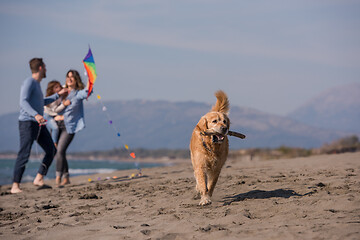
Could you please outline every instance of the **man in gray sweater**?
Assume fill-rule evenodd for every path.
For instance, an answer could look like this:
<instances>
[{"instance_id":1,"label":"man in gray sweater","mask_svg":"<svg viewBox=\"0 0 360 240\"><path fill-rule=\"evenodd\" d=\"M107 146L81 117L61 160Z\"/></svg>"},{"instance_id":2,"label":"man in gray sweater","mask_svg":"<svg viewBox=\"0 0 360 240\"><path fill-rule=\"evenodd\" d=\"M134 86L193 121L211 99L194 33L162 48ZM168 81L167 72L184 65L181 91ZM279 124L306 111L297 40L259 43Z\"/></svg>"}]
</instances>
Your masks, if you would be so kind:
<instances>
[{"instance_id":1,"label":"man in gray sweater","mask_svg":"<svg viewBox=\"0 0 360 240\"><path fill-rule=\"evenodd\" d=\"M44 106L45 105L49 104L59 98L59 96L67 92L67 88L60 91L60 92L45 98L44 99L40 84L41 80L46 77L46 68L45 64L41 58L34 58L29 62L32 73L32 76L26 79L21 86L20 99L19 134L20 132L20 148L17 157L14 169L13 182L11 193L21 193L20 184L25 168L30 156L31 148L35 139L45 152L44 157L38 171L37 175L34 180L33 184L40 187L44 185L43 177L46 175L55 154L56 150L50 134L45 126L46 122L43 116Z\"/></svg>"}]
</instances>

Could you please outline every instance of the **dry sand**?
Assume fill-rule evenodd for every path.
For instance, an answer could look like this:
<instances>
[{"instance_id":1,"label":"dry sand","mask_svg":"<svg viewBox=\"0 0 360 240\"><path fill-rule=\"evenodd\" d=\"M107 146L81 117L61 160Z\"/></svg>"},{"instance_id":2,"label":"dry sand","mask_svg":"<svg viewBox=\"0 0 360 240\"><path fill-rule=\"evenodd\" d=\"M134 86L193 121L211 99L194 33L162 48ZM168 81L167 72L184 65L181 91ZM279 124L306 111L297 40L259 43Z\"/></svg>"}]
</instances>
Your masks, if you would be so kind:
<instances>
[{"instance_id":1,"label":"dry sand","mask_svg":"<svg viewBox=\"0 0 360 240\"><path fill-rule=\"evenodd\" d=\"M360 239L360 153L346 153L348 154L312 156L314 157L279 160L228 160L222 172L214 193L212 205L202 207L197 205L199 200L193 200L195 183L190 160L175 166L143 170L144 177L136 179L122 178L115 180L88 182L88 176L73 178L72 183L64 188L57 188L38 190L30 183L22 184L24 192L16 195L8 194L10 186L2 186L0 200L0 239ZM112 175L127 176L134 171L119 171ZM90 178L104 177L107 175L97 175Z\"/></svg>"}]
</instances>

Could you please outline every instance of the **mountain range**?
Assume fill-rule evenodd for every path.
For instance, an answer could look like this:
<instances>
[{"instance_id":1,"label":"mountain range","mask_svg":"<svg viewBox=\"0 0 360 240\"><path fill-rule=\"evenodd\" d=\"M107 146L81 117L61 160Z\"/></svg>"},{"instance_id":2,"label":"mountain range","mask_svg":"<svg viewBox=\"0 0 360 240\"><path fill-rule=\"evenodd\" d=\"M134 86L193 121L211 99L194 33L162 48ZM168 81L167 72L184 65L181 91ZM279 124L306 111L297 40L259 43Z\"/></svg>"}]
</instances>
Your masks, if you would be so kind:
<instances>
[{"instance_id":1,"label":"mountain range","mask_svg":"<svg viewBox=\"0 0 360 240\"><path fill-rule=\"evenodd\" d=\"M126 145L132 148L158 149L162 148L179 149L187 149L192 131L201 117L209 111L211 105L193 101L183 102L131 100L127 101L115 101L99 102L92 104L85 103L85 114L86 128L77 133L68 151L75 152L102 150L108 150L116 148L122 148ZM232 106L230 112L231 125L230 129L244 134L248 137L243 140L230 136L230 147L234 149L263 147L270 148L284 146L310 148L317 147L334 140L358 132L359 112L359 107L355 108L360 95L349 97L357 91L352 91L355 87L346 88L341 86L336 93L335 100L333 90L326 92L295 111L286 117L265 113L257 110L244 107ZM11 113L0 116L0 152L9 151L17 151L19 143L18 130L18 113ZM334 99L326 101L320 99ZM348 95L342 91L348 91ZM346 122L346 127L342 126Z\"/></svg>"},{"instance_id":2,"label":"mountain range","mask_svg":"<svg viewBox=\"0 0 360 240\"><path fill-rule=\"evenodd\" d=\"M326 129L335 129L349 132L360 133L360 83L354 83L339 86L328 90L315 97L289 114L288 117L314 127Z\"/></svg>"}]
</instances>

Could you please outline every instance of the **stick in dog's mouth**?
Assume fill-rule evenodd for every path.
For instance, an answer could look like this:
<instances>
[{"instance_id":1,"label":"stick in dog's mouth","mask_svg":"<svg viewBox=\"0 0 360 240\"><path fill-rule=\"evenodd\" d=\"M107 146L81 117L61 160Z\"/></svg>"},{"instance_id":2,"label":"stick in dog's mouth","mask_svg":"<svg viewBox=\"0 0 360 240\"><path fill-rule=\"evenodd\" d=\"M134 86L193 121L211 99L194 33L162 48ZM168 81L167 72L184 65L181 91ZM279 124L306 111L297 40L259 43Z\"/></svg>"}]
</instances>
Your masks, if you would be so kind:
<instances>
[{"instance_id":1,"label":"stick in dog's mouth","mask_svg":"<svg viewBox=\"0 0 360 240\"><path fill-rule=\"evenodd\" d=\"M221 142L224 138L224 135L218 133L213 131L209 131L209 130L207 131L201 131L200 134L204 136L212 136L212 138L213 142L217 142L220 140ZM237 137L243 139L247 138L246 137L245 135L237 132L232 131L228 131L227 135ZM216 140L214 141L214 137Z\"/></svg>"},{"instance_id":2,"label":"stick in dog's mouth","mask_svg":"<svg viewBox=\"0 0 360 240\"><path fill-rule=\"evenodd\" d=\"M237 132L232 131L228 131L228 135L231 136L237 137L243 139L247 138L246 137L245 135Z\"/></svg>"}]
</instances>

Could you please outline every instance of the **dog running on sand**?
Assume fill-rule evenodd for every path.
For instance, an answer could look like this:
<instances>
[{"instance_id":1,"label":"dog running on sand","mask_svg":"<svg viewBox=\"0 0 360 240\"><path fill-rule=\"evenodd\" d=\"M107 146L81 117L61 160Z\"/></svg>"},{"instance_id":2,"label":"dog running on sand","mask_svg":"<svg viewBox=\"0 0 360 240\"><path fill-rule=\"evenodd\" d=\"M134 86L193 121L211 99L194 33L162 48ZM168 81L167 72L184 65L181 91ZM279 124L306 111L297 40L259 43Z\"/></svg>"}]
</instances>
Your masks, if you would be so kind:
<instances>
[{"instance_id":1,"label":"dog running on sand","mask_svg":"<svg viewBox=\"0 0 360 240\"><path fill-rule=\"evenodd\" d=\"M245 138L245 135L235 132L229 131L230 124L230 120L228 116L229 108L229 101L227 95L222 91L220 90L215 93L217 100L211 111L201 117L193 131L190 143L191 158L196 180L196 188L197 196L201 198L199 205L206 205L211 204L211 198L216 184L222 168L227 158L229 149L229 144L227 135L235 136L241 138Z\"/></svg>"}]
</instances>

